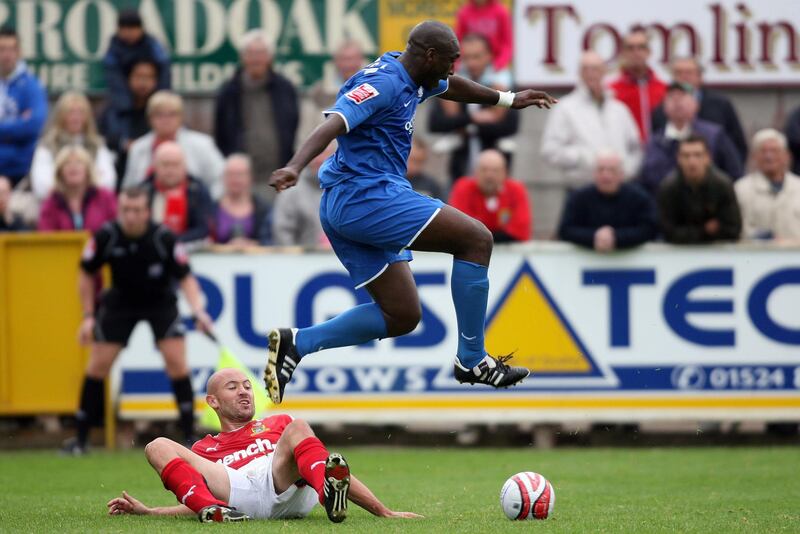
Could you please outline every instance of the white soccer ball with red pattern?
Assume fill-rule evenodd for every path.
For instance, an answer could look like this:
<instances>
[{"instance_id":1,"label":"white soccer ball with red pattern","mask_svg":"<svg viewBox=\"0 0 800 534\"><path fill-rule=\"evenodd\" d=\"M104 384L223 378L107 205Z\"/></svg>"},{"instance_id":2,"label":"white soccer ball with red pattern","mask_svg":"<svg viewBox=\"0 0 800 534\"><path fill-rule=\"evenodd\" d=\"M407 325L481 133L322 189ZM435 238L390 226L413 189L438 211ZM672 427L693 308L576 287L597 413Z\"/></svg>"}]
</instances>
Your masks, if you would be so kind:
<instances>
[{"instance_id":1,"label":"white soccer ball with red pattern","mask_svg":"<svg viewBox=\"0 0 800 534\"><path fill-rule=\"evenodd\" d=\"M540 474L533 472L520 472L509 478L503 486L500 496L500 501L504 512L509 519L518 520L547 519L552 513L555 501L555 493L551 483Z\"/></svg>"}]
</instances>

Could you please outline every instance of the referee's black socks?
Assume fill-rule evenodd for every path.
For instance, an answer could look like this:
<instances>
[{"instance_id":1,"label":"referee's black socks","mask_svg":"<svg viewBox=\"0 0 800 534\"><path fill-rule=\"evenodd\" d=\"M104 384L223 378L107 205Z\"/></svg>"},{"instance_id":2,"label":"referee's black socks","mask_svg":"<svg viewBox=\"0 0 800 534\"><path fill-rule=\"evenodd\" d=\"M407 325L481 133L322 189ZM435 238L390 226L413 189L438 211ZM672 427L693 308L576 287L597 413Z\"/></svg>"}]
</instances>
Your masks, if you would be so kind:
<instances>
[{"instance_id":1,"label":"referee's black socks","mask_svg":"<svg viewBox=\"0 0 800 534\"><path fill-rule=\"evenodd\" d=\"M92 426L98 426L103 423L104 403L104 380L100 380L85 376L81 393L79 410L76 415L77 433L77 438L78 444L81 448L85 448L88 440L89 432Z\"/></svg>"},{"instance_id":2,"label":"referee's black socks","mask_svg":"<svg viewBox=\"0 0 800 534\"><path fill-rule=\"evenodd\" d=\"M194 441L194 394L189 376L171 380L172 386L179 412L178 426L184 435L184 438L187 444Z\"/></svg>"}]
</instances>

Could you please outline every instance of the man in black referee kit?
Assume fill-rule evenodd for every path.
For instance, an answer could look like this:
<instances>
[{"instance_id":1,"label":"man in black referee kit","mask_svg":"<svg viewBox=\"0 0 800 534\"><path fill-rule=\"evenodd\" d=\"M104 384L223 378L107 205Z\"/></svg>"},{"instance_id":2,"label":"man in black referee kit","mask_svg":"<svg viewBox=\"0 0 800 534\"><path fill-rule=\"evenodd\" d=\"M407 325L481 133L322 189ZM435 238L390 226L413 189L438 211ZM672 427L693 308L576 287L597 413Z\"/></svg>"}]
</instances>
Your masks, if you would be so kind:
<instances>
[{"instance_id":1,"label":"man in black referee kit","mask_svg":"<svg viewBox=\"0 0 800 534\"><path fill-rule=\"evenodd\" d=\"M65 444L65 451L77 455L85 453L90 427L102 423L104 407L104 382L116 358L126 344L136 324L143 319L149 323L166 366L179 409L179 425L187 443L194 440L194 397L187 363L183 324L178 311L176 291L178 284L190 306L199 330L210 332L213 323L201 305L199 283L191 274L187 256L181 245L167 228L151 221L147 194L144 189L132 188L121 192L119 199L117 221L105 224L87 243L83 253L79 278L79 292L84 316L78 337L83 345L92 344L77 415L77 437ZM111 267L112 287L103 294L97 309L93 275L106 263Z\"/></svg>"}]
</instances>

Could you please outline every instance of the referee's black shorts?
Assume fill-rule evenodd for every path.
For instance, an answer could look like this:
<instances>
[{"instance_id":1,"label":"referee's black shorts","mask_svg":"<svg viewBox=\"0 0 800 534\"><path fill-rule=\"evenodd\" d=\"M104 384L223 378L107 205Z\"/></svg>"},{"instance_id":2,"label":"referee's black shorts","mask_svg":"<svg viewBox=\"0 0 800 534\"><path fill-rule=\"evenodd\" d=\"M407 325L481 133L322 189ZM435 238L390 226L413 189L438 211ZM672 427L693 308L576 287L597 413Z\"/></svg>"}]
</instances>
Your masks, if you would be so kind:
<instances>
[{"instance_id":1,"label":"referee's black shorts","mask_svg":"<svg viewBox=\"0 0 800 534\"><path fill-rule=\"evenodd\" d=\"M175 302L160 303L156 305L140 305L130 306L116 299L104 298L98 308L95 319L94 338L96 342L102 342L118 344L126 346L133 330L139 321L148 321L156 341L172 338L182 338L185 334L185 328Z\"/></svg>"}]
</instances>

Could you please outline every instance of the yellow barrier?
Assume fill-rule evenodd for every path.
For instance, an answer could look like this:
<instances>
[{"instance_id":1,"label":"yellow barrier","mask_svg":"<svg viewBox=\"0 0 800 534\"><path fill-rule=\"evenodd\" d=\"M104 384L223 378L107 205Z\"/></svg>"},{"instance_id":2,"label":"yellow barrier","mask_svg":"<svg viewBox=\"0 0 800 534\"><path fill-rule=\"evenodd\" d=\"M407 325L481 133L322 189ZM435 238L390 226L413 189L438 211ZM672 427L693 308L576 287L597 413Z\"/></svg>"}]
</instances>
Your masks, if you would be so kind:
<instances>
[{"instance_id":1,"label":"yellow barrier","mask_svg":"<svg viewBox=\"0 0 800 534\"><path fill-rule=\"evenodd\" d=\"M0 234L0 415L26 415L46 413L68 414L75 413L87 355L87 351L78 345L76 335L82 317L77 290L77 279L80 255L87 235L81 233L65 232L36 234Z\"/></svg>"}]
</instances>

